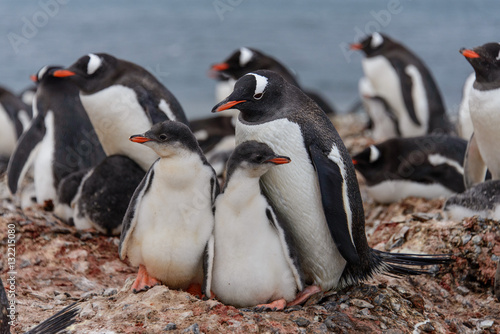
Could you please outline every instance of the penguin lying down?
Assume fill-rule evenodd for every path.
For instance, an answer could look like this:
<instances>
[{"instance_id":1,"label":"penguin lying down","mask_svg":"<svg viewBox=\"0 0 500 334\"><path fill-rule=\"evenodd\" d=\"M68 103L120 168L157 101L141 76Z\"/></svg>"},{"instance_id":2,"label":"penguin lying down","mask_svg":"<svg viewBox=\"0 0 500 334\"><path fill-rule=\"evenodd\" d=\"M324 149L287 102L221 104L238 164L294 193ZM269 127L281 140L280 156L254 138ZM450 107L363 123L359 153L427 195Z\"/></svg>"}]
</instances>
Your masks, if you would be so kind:
<instances>
[{"instance_id":1,"label":"penguin lying down","mask_svg":"<svg viewBox=\"0 0 500 334\"><path fill-rule=\"evenodd\" d=\"M443 210L445 215L448 219L460 221L466 217L478 216L482 218L497 220L500 220L500 180L490 180L476 185L462 193L451 196L445 203Z\"/></svg>"},{"instance_id":2,"label":"penguin lying down","mask_svg":"<svg viewBox=\"0 0 500 334\"><path fill-rule=\"evenodd\" d=\"M413 138L394 138L379 144L370 146L360 153L354 156L352 160L356 169L366 180L368 194L376 201L382 203L389 203L398 201L409 196L429 198L447 197L455 193L460 193L465 190L463 178L463 164L467 142L461 138L444 135L430 135Z\"/></svg>"}]
</instances>

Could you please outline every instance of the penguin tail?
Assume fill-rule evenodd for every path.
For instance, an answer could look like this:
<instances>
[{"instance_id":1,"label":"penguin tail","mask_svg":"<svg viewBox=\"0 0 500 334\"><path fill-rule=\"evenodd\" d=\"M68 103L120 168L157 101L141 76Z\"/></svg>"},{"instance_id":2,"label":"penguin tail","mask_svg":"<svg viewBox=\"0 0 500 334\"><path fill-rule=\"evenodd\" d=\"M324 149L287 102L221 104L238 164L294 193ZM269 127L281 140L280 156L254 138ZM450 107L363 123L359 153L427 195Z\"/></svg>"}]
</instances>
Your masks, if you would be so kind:
<instances>
[{"instance_id":1,"label":"penguin tail","mask_svg":"<svg viewBox=\"0 0 500 334\"><path fill-rule=\"evenodd\" d=\"M80 311L80 300L66 307L27 332L25 334L53 334L60 333L67 328L73 324L77 315Z\"/></svg>"},{"instance_id":2,"label":"penguin tail","mask_svg":"<svg viewBox=\"0 0 500 334\"><path fill-rule=\"evenodd\" d=\"M451 254L420 254L398 253L392 253L371 249L369 259L362 259L361 263L356 265L351 265L348 263L343 273L339 283L340 288L356 284L371 278L377 274L383 274L396 277L411 275L420 275L425 274L429 275L436 274L439 270L437 265L446 265L452 262Z\"/></svg>"}]
</instances>

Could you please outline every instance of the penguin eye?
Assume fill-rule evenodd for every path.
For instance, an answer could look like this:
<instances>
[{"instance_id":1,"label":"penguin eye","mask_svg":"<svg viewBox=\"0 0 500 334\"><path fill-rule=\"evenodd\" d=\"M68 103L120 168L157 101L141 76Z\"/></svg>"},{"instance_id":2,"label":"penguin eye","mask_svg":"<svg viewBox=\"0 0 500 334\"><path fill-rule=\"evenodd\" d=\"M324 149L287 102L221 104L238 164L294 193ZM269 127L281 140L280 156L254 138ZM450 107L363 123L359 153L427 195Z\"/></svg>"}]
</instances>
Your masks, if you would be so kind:
<instances>
[{"instance_id":1,"label":"penguin eye","mask_svg":"<svg viewBox=\"0 0 500 334\"><path fill-rule=\"evenodd\" d=\"M167 139L167 135L165 134L160 134L159 136L160 140L164 141L165 140Z\"/></svg>"},{"instance_id":2,"label":"penguin eye","mask_svg":"<svg viewBox=\"0 0 500 334\"><path fill-rule=\"evenodd\" d=\"M264 158L262 155L257 155L255 158L256 162L260 163L263 162Z\"/></svg>"},{"instance_id":3,"label":"penguin eye","mask_svg":"<svg viewBox=\"0 0 500 334\"><path fill-rule=\"evenodd\" d=\"M258 93L253 96L253 98L257 100L259 100L263 97L263 93Z\"/></svg>"}]
</instances>

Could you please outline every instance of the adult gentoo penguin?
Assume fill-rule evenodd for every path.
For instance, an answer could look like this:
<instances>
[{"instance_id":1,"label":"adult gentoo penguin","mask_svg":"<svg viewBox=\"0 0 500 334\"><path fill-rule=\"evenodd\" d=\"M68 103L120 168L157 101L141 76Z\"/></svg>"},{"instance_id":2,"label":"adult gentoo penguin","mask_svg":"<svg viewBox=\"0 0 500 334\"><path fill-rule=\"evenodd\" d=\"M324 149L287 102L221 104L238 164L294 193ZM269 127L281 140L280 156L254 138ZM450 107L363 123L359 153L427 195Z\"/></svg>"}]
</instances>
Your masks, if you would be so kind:
<instances>
[{"instance_id":1,"label":"adult gentoo penguin","mask_svg":"<svg viewBox=\"0 0 500 334\"><path fill-rule=\"evenodd\" d=\"M287 157L278 155L265 144L254 141L248 141L238 145L228 161L226 181L223 192L217 197L215 205L215 217L213 262L207 268L214 268L208 274L207 281L216 297L224 303L239 307L251 307L256 306L261 309L281 310L290 302L294 300L297 293L303 289L303 280L293 244L282 225L282 220L261 190L259 183L261 176L276 165L287 164L291 160Z\"/></svg>"},{"instance_id":2,"label":"adult gentoo penguin","mask_svg":"<svg viewBox=\"0 0 500 334\"><path fill-rule=\"evenodd\" d=\"M467 59L474 69L476 78L470 93L469 100L469 106L470 116L473 124L474 132L469 142L464 166L465 170L465 182L467 188L484 180L487 168L491 173L493 180L500 179L500 152L498 144L500 140L500 134L498 130L500 126L500 119L498 116L498 110L500 110L500 43L488 43L472 49L461 49L460 52Z\"/></svg>"},{"instance_id":3,"label":"adult gentoo penguin","mask_svg":"<svg viewBox=\"0 0 500 334\"><path fill-rule=\"evenodd\" d=\"M126 155L136 162L146 171L158 157L155 152L145 147L121 140L133 133L137 133L167 119L188 124L182 108L173 94L145 69L135 64L104 53L84 55L66 70L57 71L55 75L61 77L68 77L79 87L81 101L95 129L101 143L107 155Z\"/></svg>"},{"instance_id":4,"label":"adult gentoo penguin","mask_svg":"<svg viewBox=\"0 0 500 334\"><path fill-rule=\"evenodd\" d=\"M401 136L406 137L420 136L437 131L441 133L447 133L453 130L446 114L444 103L438 88L430 72L422 61L418 57L405 47L383 34L376 32L359 43L350 45L352 49L361 50L366 54L366 58L362 61L363 70L378 96L386 100L396 115Z\"/></svg>"},{"instance_id":5,"label":"adult gentoo penguin","mask_svg":"<svg viewBox=\"0 0 500 334\"><path fill-rule=\"evenodd\" d=\"M155 125L144 134L131 136L130 141L137 143L141 143L156 152L160 157L151 167L133 195L123 221L123 227L120 240L119 253L121 259L129 258L131 264L140 268L136 281L131 288L135 292L146 289L161 282L172 288L186 289L192 284L203 284L203 254L214 227L213 204L218 191L218 185L215 173L205 158L189 128L180 122L166 121Z\"/></svg>"},{"instance_id":6,"label":"adult gentoo penguin","mask_svg":"<svg viewBox=\"0 0 500 334\"><path fill-rule=\"evenodd\" d=\"M57 190L59 182L67 175L73 172L93 166L102 160L105 156L88 117L80 101L78 89L72 82L66 79L54 77L54 73L62 69L56 66L44 66L36 75L38 87L33 107L35 116L28 130L22 135L10 160L7 173L9 190L15 194L26 172L33 162L35 190L38 204L48 200L57 200Z\"/></svg>"},{"instance_id":7,"label":"adult gentoo penguin","mask_svg":"<svg viewBox=\"0 0 500 334\"><path fill-rule=\"evenodd\" d=\"M245 47L241 47L230 55L227 59L220 63L212 65L210 74L221 83L227 85L234 85L235 81L246 74L258 70L270 70L278 73L288 82L298 87L301 87L295 75L276 59L268 55L257 49ZM321 95L316 92L303 89L304 92L317 103L324 112L330 115L335 114L335 110ZM229 89L216 89L222 93L226 93L225 95L217 94L217 103L231 93L232 87Z\"/></svg>"},{"instance_id":8,"label":"adult gentoo penguin","mask_svg":"<svg viewBox=\"0 0 500 334\"><path fill-rule=\"evenodd\" d=\"M420 137L406 138L394 138L378 144L370 146L352 158L355 167L362 175L366 181L368 194L376 201L380 203L392 203L410 196L429 198L447 197L455 193L459 193L465 190L463 182L463 162L467 145L466 141L457 137L445 135L429 135Z\"/></svg>"},{"instance_id":9,"label":"adult gentoo penguin","mask_svg":"<svg viewBox=\"0 0 500 334\"><path fill-rule=\"evenodd\" d=\"M442 258L414 255L385 253L371 249L368 245L364 229L364 212L354 169L349 155L338 133L324 112L298 88L288 83L279 75L271 71L263 70L248 74L239 79L232 94L213 108L212 113L235 107L241 111L236 126L236 140L238 144L251 139L265 143L275 152L286 152L293 162L268 171L262 178L263 189L278 213L284 217L284 227L290 234L297 247L306 283L315 286L306 288L294 303L298 303L311 292L318 291L318 286L323 290L342 287L370 277L377 272L386 272L398 274L413 274L422 272L399 264L427 264L441 262Z\"/></svg>"}]
</instances>

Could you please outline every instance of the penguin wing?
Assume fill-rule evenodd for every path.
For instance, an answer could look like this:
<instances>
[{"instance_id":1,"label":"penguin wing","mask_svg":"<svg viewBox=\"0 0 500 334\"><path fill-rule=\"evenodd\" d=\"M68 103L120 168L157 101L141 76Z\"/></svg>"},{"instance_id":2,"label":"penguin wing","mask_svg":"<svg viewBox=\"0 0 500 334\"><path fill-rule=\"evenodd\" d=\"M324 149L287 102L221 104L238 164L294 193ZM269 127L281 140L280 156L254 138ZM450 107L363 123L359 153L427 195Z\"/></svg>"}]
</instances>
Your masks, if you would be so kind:
<instances>
[{"instance_id":1,"label":"penguin wing","mask_svg":"<svg viewBox=\"0 0 500 334\"><path fill-rule=\"evenodd\" d=\"M137 217L136 213L141 204L142 199L149 189L152 181L154 177L154 168L159 159L150 167L150 168L134 192L130 201L126 212L123 219L122 226L122 231L120 236L119 251L118 249L120 259L125 260L127 253L127 249L128 243L137 223Z\"/></svg>"},{"instance_id":2,"label":"penguin wing","mask_svg":"<svg viewBox=\"0 0 500 334\"><path fill-rule=\"evenodd\" d=\"M9 189L13 195L16 193L18 188L33 160L36 155L38 146L45 136L46 130L43 114L39 114L32 122L28 130L22 134L10 159L7 170L7 181Z\"/></svg>"},{"instance_id":3,"label":"penguin wing","mask_svg":"<svg viewBox=\"0 0 500 334\"><path fill-rule=\"evenodd\" d=\"M473 185L484 181L487 171L487 167L482 157L478 147L477 142L473 133L468 143L464 161L464 181L466 189L471 188Z\"/></svg>"},{"instance_id":4,"label":"penguin wing","mask_svg":"<svg viewBox=\"0 0 500 334\"><path fill-rule=\"evenodd\" d=\"M203 281L202 292L206 297L211 298L211 289L213 269L214 253L215 252L214 235L212 234L207 243L204 253L203 269L204 275Z\"/></svg>"},{"instance_id":5,"label":"penguin wing","mask_svg":"<svg viewBox=\"0 0 500 334\"><path fill-rule=\"evenodd\" d=\"M323 150L313 143L308 148L310 156L317 173L321 194L322 204L324 212L331 235L339 251L346 261L356 263L360 260L356 249L353 243L349 227L351 223L348 219L347 210L351 210L347 206L344 190L347 186L346 182L339 166L331 157L324 154Z\"/></svg>"},{"instance_id":6,"label":"penguin wing","mask_svg":"<svg viewBox=\"0 0 500 334\"><path fill-rule=\"evenodd\" d=\"M391 63L394 68L398 74L400 79L401 91L406 108L411 120L416 124L420 126L421 124L416 115L415 111L413 94L414 88L414 79L412 76L413 72L407 70L407 64L396 60L392 60Z\"/></svg>"}]
</instances>

